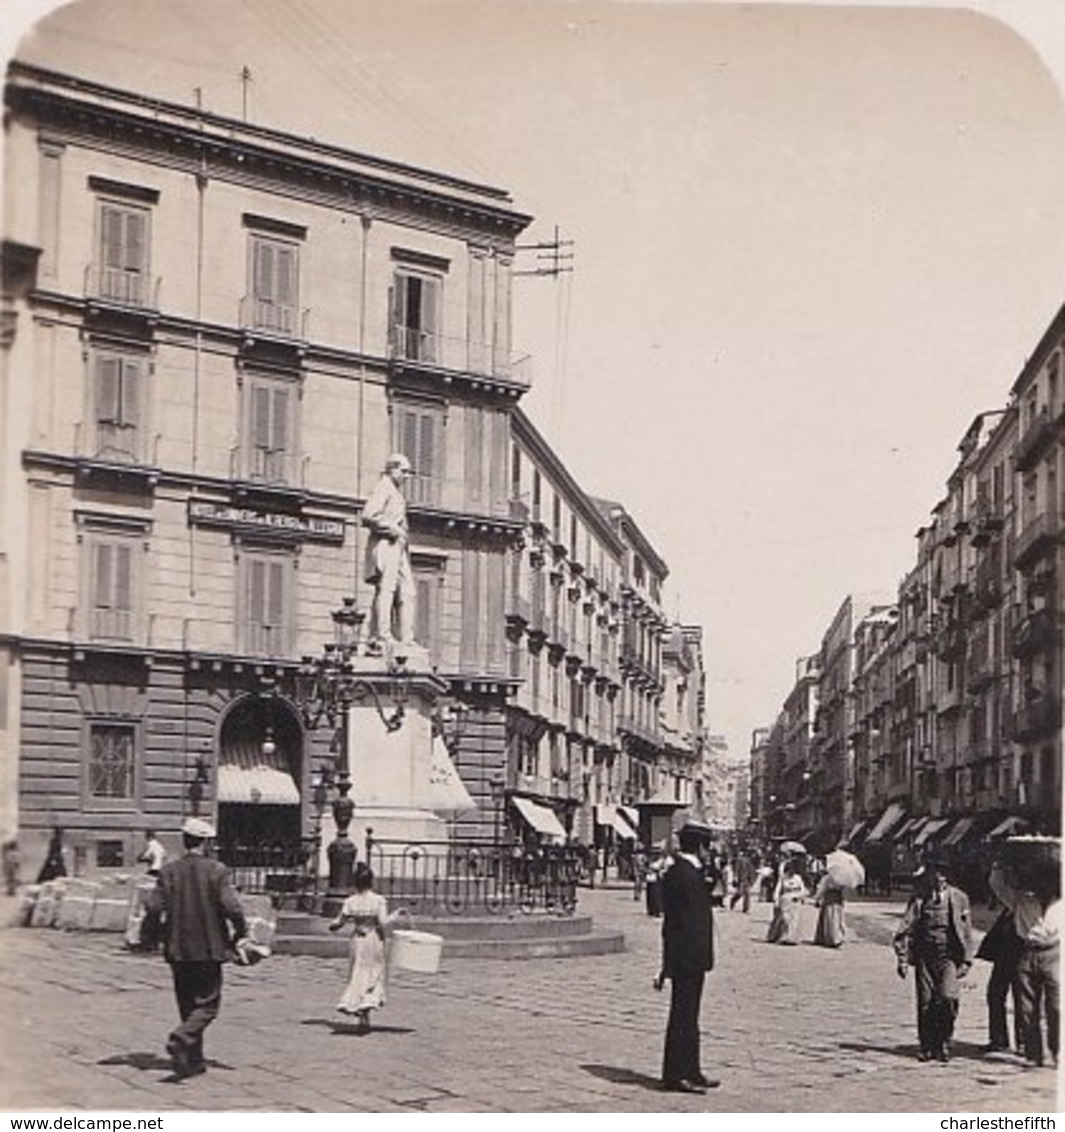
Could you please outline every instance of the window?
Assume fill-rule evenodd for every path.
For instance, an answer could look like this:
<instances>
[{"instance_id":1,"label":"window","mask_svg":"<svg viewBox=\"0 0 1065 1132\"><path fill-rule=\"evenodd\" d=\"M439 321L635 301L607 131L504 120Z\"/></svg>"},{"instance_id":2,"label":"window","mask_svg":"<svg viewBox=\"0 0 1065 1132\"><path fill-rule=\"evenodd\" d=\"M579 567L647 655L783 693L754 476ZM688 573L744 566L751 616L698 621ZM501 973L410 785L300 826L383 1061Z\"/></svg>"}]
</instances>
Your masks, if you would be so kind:
<instances>
[{"instance_id":1,"label":"window","mask_svg":"<svg viewBox=\"0 0 1065 1132\"><path fill-rule=\"evenodd\" d=\"M298 331L298 290L299 248L295 243L254 233L251 237L250 252L251 308L250 317L251 327L283 335L295 335Z\"/></svg>"},{"instance_id":2,"label":"window","mask_svg":"<svg viewBox=\"0 0 1065 1132\"><path fill-rule=\"evenodd\" d=\"M432 404L396 403L393 410L394 450L402 453L410 460L412 472L407 484L407 501L416 504L439 505L444 471L444 409Z\"/></svg>"},{"instance_id":3,"label":"window","mask_svg":"<svg viewBox=\"0 0 1065 1132\"><path fill-rule=\"evenodd\" d=\"M100 297L131 306L144 306L148 304L148 251L150 211L146 208L112 201L101 201L99 206L98 293Z\"/></svg>"},{"instance_id":4,"label":"window","mask_svg":"<svg viewBox=\"0 0 1065 1132\"><path fill-rule=\"evenodd\" d=\"M124 856L124 846L122 840L101 840L96 843L96 867L105 868L124 867L125 863Z\"/></svg>"},{"instance_id":5,"label":"window","mask_svg":"<svg viewBox=\"0 0 1065 1132\"><path fill-rule=\"evenodd\" d=\"M280 657L290 652L291 629L294 600L294 560L290 554L252 551L241 556L244 609L242 649L249 655L272 657Z\"/></svg>"},{"instance_id":6,"label":"window","mask_svg":"<svg viewBox=\"0 0 1065 1132\"><path fill-rule=\"evenodd\" d=\"M135 776L136 728L133 723L94 722L89 724L89 752L87 789L89 798L102 801L134 800Z\"/></svg>"},{"instance_id":7,"label":"window","mask_svg":"<svg viewBox=\"0 0 1065 1132\"><path fill-rule=\"evenodd\" d=\"M246 474L250 480L270 484L292 484L296 479L296 460L295 441L298 394L295 382L284 379L254 375L247 380L248 434Z\"/></svg>"},{"instance_id":8,"label":"window","mask_svg":"<svg viewBox=\"0 0 1065 1132\"><path fill-rule=\"evenodd\" d=\"M407 360L440 363L440 329L441 279L435 277L402 269L396 271L392 295L392 312L393 342L396 355Z\"/></svg>"},{"instance_id":9,"label":"window","mask_svg":"<svg viewBox=\"0 0 1065 1132\"><path fill-rule=\"evenodd\" d=\"M93 456L104 460L133 463L143 460L145 453L146 358L142 356L108 352L96 352L92 364L92 384Z\"/></svg>"},{"instance_id":10,"label":"window","mask_svg":"<svg viewBox=\"0 0 1065 1132\"><path fill-rule=\"evenodd\" d=\"M444 565L442 561L434 559L415 559L411 563L416 592L414 639L429 652L430 662L435 667L440 661L439 601Z\"/></svg>"}]
</instances>

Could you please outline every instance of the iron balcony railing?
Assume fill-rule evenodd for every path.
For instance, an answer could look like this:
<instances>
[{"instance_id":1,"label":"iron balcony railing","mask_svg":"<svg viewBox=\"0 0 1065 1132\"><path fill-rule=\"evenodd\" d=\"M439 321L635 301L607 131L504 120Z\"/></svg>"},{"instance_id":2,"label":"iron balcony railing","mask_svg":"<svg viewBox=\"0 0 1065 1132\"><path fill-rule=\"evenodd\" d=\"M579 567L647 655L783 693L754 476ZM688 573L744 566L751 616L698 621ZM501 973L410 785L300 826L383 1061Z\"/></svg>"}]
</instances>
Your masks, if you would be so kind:
<instances>
[{"instance_id":1,"label":"iron balcony railing","mask_svg":"<svg viewBox=\"0 0 1065 1132\"><path fill-rule=\"evenodd\" d=\"M375 875L375 888L391 902L407 907L415 916L533 913L573 914L577 903L577 886L582 874L582 859L575 847L545 846L532 849L517 845L500 844L490 840L463 839L435 842L428 841L411 843L367 836L366 859Z\"/></svg>"},{"instance_id":2,"label":"iron balcony railing","mask_svg":"<svg viewBox=\"0 0 1065 1132\"><path fill-rule=\"evenodd\" d=\"M392 361L497 378L527 388L531 385L531 359L528 355L516 357L507 349L488 343L473 341L463 336L449 336L418 327L393 324L390 332L389 351Z\"/></svg>"},{"instance_id":3,"label":"iron balcony railing","mask_svg":"<svg viewBox=\"0 0 1065 1132\"><path fill-rule=\"evenodd\" d=\"M325 880L317 875L319 840L313 836L282 840L274 840L251 843L245 842L219 842L218 857L229 869L234 886L242 893L271 896L277 906L290 902L310 911L319 892L324 892Z\"/></svg>"}]
</instances>

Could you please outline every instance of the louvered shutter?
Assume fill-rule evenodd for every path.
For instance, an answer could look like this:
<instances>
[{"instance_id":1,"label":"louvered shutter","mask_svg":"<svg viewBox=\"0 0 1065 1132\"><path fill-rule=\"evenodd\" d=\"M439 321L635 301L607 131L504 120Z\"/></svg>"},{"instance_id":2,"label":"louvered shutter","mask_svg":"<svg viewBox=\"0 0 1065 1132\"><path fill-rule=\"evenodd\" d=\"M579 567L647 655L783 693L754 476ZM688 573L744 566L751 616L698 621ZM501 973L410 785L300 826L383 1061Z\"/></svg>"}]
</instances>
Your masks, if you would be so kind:
<instances>
[{"instance_id":1,"label":"louvered shutter","mask_svg":"<svg viewBox=\"0 0 1065 1132\"><path fill-rule=\"evenodd\" d=\"M296 309L298 298L298 271L297 249L291 246L277 245L275 249L276 261L276 287L275 300L279 309L277 328L287 333L294 333L296 329Z\"/></svg>"},{"instance_id":2,"label":"louvered shutter","mask_svg":"<svg viewBox=\"0 0 1065 1132\"><path fill-rule=\"evenodd\" d=\"M262 303L272 303L274 296L274 248L265 240L255 239L253 246L253 296Z\"/></svg>"},{"instance_id":3,"label":"louvered shutter","mask_svg":"<svg viewBox=\"0 0 1065 1132\"><path fill-rule=\"evenodd\" d=\"M142 367L139 361L133 358L126 358L121 360L120 423L130 429L136 429L140 422L141 382Z\"/></svg>"},{"instance_id":4,"label":"louvered shutter","mask_svg":"<svg viewBox=\"0 0 1065 1132\"><path fill-rule=\"evenodd\" d=\"M123 242L123 212L112 206L104 205L101 210L101 255L103 266L108 269L120 270L124 267Z\"/></svg>"},{"instance_id":5,"label":"louvered shutter","mask_svg":"<svg viewBox=\"0 0 1065 1132\"><path fill-rule=\"evenodd\" d=\"M99 424L117 425L121 421L120 359L113 357L97 357L96 368L96 419Z\"/></svg>"},{"instance_id":6,"label":"louvered shutter","mask_svg":"<svg viewBox=\"0 0 1065 1132\"><path fill-rule=\"evenodd\" d=\"M107 609L112 607L112 547L105 543L97 543L94 548L93 604L96 609Z\"/></svg>"},{"instance_id":7,"label":"louvered shutter","mask_svg":"<svg viewBox=\"0 0 1065 1132\"><path fill-rule=\"evenodd\" d=\"M427 361L436 362L440 360L439 341L439 318L440 288L439 281L434 279L421 279L421 298L420 323L422 334L423 352L421 356Z\"/></svg>"},{"instance_id":8,"label":"louvered shutter","mask_svg":"<svg viewBox=\"0 0 1065 1132\"><path fill-rule=\"evenodd\" d=\"M114 597L113 604L114 608L129 613L132 609L132 548L127 545L117 545L113 548L114 572Z\"/></svg>"}]
</instances>

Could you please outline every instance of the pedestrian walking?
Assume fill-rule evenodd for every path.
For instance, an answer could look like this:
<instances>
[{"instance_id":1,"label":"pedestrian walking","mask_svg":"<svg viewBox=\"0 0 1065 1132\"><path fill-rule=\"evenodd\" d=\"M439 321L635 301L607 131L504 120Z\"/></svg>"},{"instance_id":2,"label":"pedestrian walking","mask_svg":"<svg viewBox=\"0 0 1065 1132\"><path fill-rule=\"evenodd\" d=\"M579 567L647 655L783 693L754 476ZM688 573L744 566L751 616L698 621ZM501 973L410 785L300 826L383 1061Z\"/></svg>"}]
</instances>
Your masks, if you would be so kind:
<instances>
[{"instance_id":1,"label":"pedestrian walking","mask_svg":"<svg viewBox=\"0 0 1065 1132\"><path fill-rule=\"evenodd\" d=\"M165 862L167 854L165 848L158 839L154 830L149 828L145 830L145 846L137 861L146 864L146 876L158 876Z\"/></svg>"},{"instance_id":2,"label":"pedestrian walking","mask_svg":"<svg viewBox=\"0 0 1065 1132\"><path fill-rule=\"evenodd\" d=\"M354 870L354 892L344 902L336 917L329 924L330 931L338 931L349 924L352 930L350 941L348 981L336 1010L356 1016L359 1033L370 1032L370 1012L385 1005L387 973L385 942L387 928L397 919L409 915L404 908L389 914L385 898L373 890L374 874L367 864L360 862Z\"/></svg>"},{"instance_id":3,"label":"pedestrian walking","mask_svg":"<svg viewBox=\"0 0 1065 1132\"><path fill-rule=\"evenodd\" d=\"M1012 994L1015 1046L1018 1051L1023 1050L1023 1038L1016 983L1017 970L1023 947L1021 939L1016 930L1014 916L1008 907L1003 907L998 917L981 941L975 957L989 962L993 965L986 989L986 999L988 1014L988 1044L985 1049L986 1053L1007 1052L1011 1047L1007 1017L1007 1000Z\"/></svg>"},{"instance_id":4,"label":"pedestrian walking","mask_svg":"<svg viewBox=\"0 0 1065 1132\"><path fill-rule=\"evenodd\" d=\"M735 889L730 900L730 910L735 910L736 904L740 902L742 913L749 913L750 908L751 890L755 883L755 868L751 858L746 852L742 852L736 857L735 872Z\"/></svg>"},{"instance_id":5,"label":"pedestrian walking","mask_svg":"<svg viewBox=\"0 0 1065 1132\"><path fill-rule=\"evenodd\" d=\"M42 884L52 880L67 876L63 843L63 828L55 826L51 835L44 862L37 876L37 883Z\"/></svg>"},{"instance_id":6,"label":"pedestrian walking","mask_svg":"<svg viewBox=\"0 0 1065 1132\"><path fill-rule=\"evenodd\" d=\"M783 863L774 895L774 914L767 933L767 942L788 945L797 945L800 940L800 920L801 906L808 895L805 885L800 874L798 862L789 860Z\"/></svg>"},{"instance_id":7,"label":"pedestrian walking","mask_svg":"<svg viewBox=\"0 0 1065 1132\"><path fill-rule=\"evenodd\" d=\"M910 899L893 941L898 975L905 979L908 966L913 966L915 974L919 1060L950 1061L950 1045L959 1008L959 982L969 971L973 956L970 903L966 893L949 884L941 865L930 859L914 873L916 890Z\"/></svg>"},{"instance_id":8,"label":"pedestrian walking","mask_svg":"<svg viewBox=\"0 0 1065 1132\"><path fill-rule=\"evenodd\" d=\"M1058 1062L1059 1043L1061 903L1059 866L1037 869L1024 883L1009 864L997 862L992 866L989 881L992 891L1013 913L1015 930L1022 946L1015 973L1015 1001L1019 1015L1024 1058L1033 1065L1043 1066L1045 1058L1041 1018L1045 1018L1046 1048L1054 1064Z\"/></svg>"},{"instance_id":9,"label":"pedestrian walking","mask_svg":"<svg viewBox=\"0 0 1065 1132\"><path fill-rule=\"evenodd\" d=\"M844 915L844 889L835 883L829 874L825 873L820 879L815 893L814 900L819 912L813 941L816 945L833 948L840 948L844 942L846 929Z\"/></svg>"},{"instance_id":10,"label":"pedestrian walking","mask_svg":"<svg viewBox=\"0 0 1065 1132\"><path fill-rule=\"evenodd\" d=\"M671 986L671 1001L665 1041L662 1086L669 1091L700 1094L720 1083L705 1076L701 1070L699 1015L706 973L714 967L712 910L710 890L699 853L712 831L707 827L689 823L679 832L679 850L659 882L663 910L661 978L669 979Z\"/></svg>"},{"instance_id":11,"label":"pedestrian walking","mask_svg":"<svg viewBox=\"0 0 1065 1132\"><path fill-rule=\"evenodd\" d=\"M217 1017L221 1005L223 961L245 940L247 929L242 908L225 866L207 856L207 846L216 833L211 824L199 818L188 818L181 827L185 855L162 866L155 888L146 897L146 916L141 938L146 945L161 939L166 960L170 965L181 1024L171 1032L166 1044L176 1078L187 1078L204 1072L203 1036L208 1025Z\"/></svg>"}]
</instances>

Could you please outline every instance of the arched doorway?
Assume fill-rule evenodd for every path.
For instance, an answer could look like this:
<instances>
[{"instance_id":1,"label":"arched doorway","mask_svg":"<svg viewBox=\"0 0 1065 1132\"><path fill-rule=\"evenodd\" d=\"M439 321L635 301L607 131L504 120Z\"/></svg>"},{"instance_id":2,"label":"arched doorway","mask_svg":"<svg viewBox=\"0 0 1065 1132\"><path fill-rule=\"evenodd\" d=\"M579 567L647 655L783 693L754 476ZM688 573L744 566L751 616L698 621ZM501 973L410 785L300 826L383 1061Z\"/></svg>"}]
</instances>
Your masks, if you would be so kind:
<instances>
[{"instance_id":1,"label":"arched doorway","mask_svg":"<svg viewBox=\"0 0 1065 1132\"><path fill-rule=\"evenodd\" d=\"M217 796L217 843L220 860L232 866L248 865L263 858L264 852L275 855L300 844L302 829L301 799L303 733L299 718L285 699L248 695L234 703L223 720L219 741Z\"/></svg>"}]
</instances>

